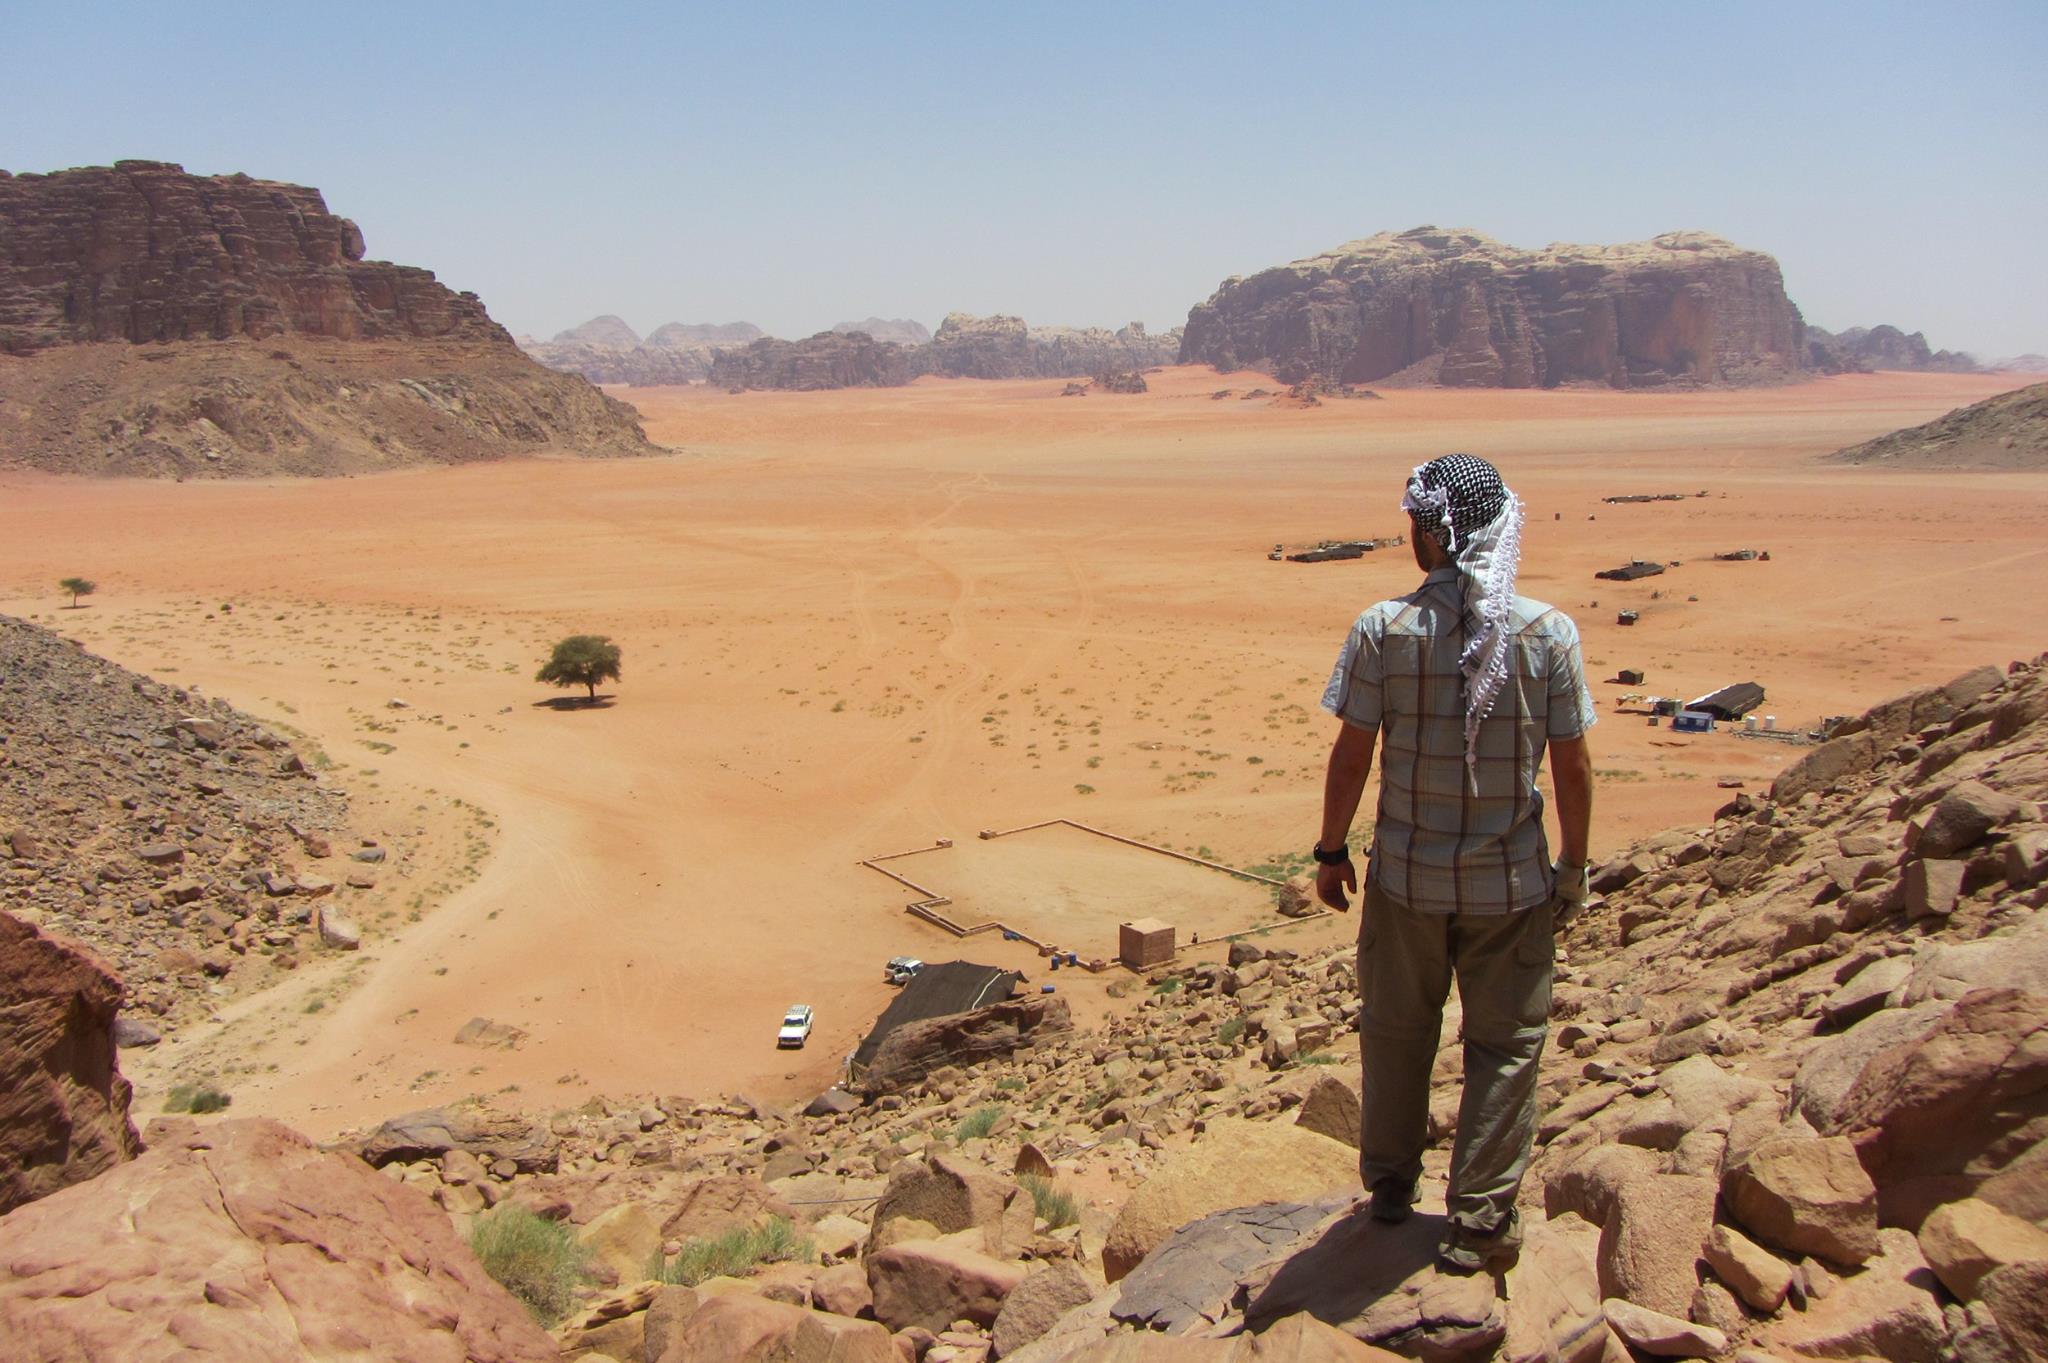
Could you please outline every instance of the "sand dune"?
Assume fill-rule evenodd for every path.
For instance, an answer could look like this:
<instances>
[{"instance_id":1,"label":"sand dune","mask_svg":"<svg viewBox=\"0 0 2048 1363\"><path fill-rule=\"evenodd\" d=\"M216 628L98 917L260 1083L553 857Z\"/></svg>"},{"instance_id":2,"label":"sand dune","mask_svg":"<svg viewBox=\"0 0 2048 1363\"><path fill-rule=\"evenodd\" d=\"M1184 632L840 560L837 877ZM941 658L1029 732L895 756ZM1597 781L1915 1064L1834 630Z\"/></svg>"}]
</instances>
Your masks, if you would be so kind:
<instances>
[{"instance_id":1,"label":"sand dune","mask_svg":"<svg viewBox=\"0 0 2048 1363\"><path fill-rule=\"evenodd\" d=\"M1414 582L1405 550L1324 566L1266 562L1272 543L1395 533L1399 480L1418 459L1461 447L1495 458L1532 508L1523 589L1576 615L1595 677L1641 666L1649 691L1695 695L1731 679L1763 682L1781 724L1799 727L1977 664L2037 652L2046 638L2048 474L1873 473L1815 463L1818 455L2011 387L2001 376L1857 375L1780 389L1686 395L1407 391L1308 410L1209 395L1273 382L1185 368L1156 375L1147 396L1059 399L1060 382L922 381L908 389L811 394L632 390L652 437L684 453L630 464L529 461L313 483L106 484L20 474L0 480L0 610L42 618L130 667L200 686L315 739L371 824L409 856L361 961L312 964L277 995L243 1002L139 1064L144 1103L170 1073L218 1071L247 1110L276 1112L317 1133L426 1102L512 1087L538 1105L604 1092L800 1094L825 1084L887 996L880 963L899 951L946 960L956 945L903 913L901 889L855 864L860 857L1063 814L1242 865L1301 851L1313 836L1329 723L1314 707L1343 631L1359 608ZM1764 784L1792 750L1721 734L1690 739L1617 715L1596 729L1597 847L1713 812L1728 780ZM625 647L625 677L608 709L556 711L530 676L554 636L608 632ZM517 1051L454 1047L456 1028L478 1013L527 1029ZM804 1053L772 1049L781 1007L816 1004L820 1031ZM1635 556L1684 561L1645 583L1594 583L1592 572ZM53 582L76 571L101 582L90 609L62 612ZM965 955L1037 970L1026 949L977 938ZM1339 918L1283 929L1273 940L1335 941L1353 926ZM1112 978L1060 978L1085 1016ZM1608 494L1704 491L1705 498L1615 506ZM1744 545L1771 550L1769 564L1704 561Z\"/></svg>"}]
</instances>

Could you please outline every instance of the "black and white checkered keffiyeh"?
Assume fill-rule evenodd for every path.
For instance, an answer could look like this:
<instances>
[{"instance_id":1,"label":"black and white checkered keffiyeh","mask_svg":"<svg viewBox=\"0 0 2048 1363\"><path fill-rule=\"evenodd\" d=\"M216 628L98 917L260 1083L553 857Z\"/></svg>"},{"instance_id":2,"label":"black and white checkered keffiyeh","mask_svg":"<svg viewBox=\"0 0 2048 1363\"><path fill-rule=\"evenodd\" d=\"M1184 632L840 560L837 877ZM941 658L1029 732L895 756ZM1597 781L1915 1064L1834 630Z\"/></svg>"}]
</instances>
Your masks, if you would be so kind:
<instances>
[{"instance_id":1,"label":"black and white checkered keffiyeh","mask_svg":"<svg viewBox=\"0 0 2048 1363\"><path fill-rule=\"evenodd\" d=\"M1466 691L1465 737L1468 773L1475 765L1479 729L1505 683L1511 656L1509 629L1518 572L1523 514L1521 503L1489 462L1460 452L1415 467L1400 506L1452 556L1462 580L1466 642L1459 658Z\"/></svg>"}]
</instances>

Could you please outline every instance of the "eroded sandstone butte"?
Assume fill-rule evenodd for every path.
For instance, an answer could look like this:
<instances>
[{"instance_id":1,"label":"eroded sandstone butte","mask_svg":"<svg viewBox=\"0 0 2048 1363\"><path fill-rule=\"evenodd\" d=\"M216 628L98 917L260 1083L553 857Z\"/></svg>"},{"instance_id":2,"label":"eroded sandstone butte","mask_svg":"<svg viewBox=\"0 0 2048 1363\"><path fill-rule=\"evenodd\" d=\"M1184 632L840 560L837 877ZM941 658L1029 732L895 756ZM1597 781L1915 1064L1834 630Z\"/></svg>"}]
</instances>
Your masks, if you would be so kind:
<instances>
[{"instance_id":1,"label":"eroded sandstone butte","mask_svg":"<svg viewBox=\"0 0 2048 1363\"><path fill-rule=\"evenodd\" d=\"M318 189L240 176L200 176L166 162L124 161L45 174L0 175L0 463L96 474L205 475L348 472L420 463L461 461L549 449L582 454L631 454L651 451L631 408L526 358L474 294L451 291L424 269L365 259L364 236L354 223L329 211Z\"/></svg>"},{"instance_id":2,"label":"eroded sandstone butte","mask_svg":"<svg viewBox=\"0 0 2048 1363\"><path fill-rule=\"evenodd\" d=\"M1554 245L1538 250L1519 250L1469 230L1423 227L1359 240L1314 257L1230 280L1190 312L1179 354L1182 363L1269 370L1288 383L1316 377L1332 382L1369 383L1395 377L1450 386L1522 388L1593 382L1617 388L1777 382L1803 371L1802 318L1787 296L1776 260L1702 232L1680 232L1619 246Z\"/></svg>"}]
</instances>

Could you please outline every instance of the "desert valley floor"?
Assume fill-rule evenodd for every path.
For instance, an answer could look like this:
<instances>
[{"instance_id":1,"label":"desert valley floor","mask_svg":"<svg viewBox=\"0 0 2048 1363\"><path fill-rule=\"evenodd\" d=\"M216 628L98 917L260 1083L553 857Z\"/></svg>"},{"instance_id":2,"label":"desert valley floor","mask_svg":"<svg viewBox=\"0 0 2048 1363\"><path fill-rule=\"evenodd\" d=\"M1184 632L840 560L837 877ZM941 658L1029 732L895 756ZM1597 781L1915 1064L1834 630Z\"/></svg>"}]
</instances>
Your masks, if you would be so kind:
<instances>
[{"instance_id":1,"label":"desert valley floor","mask_svg":"<svg viewBox=\"0 0 2048 1363\"><path fill-rule=\"evenodd\" d=\"M1399 482L1419 459L1461 448L1495 459L1530 507L1522 589L1575 615L1605 721L1595 731L1597 855L1647 831L1709 819L1733 780L1760 788L1798 749L1729 733L1678 735L1615 708L1624 691L1693 697L1733 680L1761 682L1780 727L1795 730L1976 665L2036 654L2048 639L2048 474L1877 472L1818 463L1827 452L2019 385L2015 376L1859 375L1776 389L1688 394L1404 391L1306 409L1236 395L1271 379L1185 368L1154 375L1147 395L1059 398L1060 381L922 381L906 389L731 395L707 388L623 390L673 456L634 462L538 460L341 480L178 484L0 476L0 611L35 618L126 666L227 699L315 746L397 861L370 898L362 953L314 964L125 1065L148 1112L170 1073L220 1072L248 1111L274 1113L317 1135L462 1094L509 1091L554 1106L594 1090L803 1096L824 1086L889 996L880 965L893 954L988 960L1053 980L1088 1017L1118 974L1043 976L1036 953L988 934L961 943L903 913L908 893L858 860L954 838L918 866L993 897L1062 894L1063 848L1081 846L1100 923L1073 950L1111 955L1118 917L1174 914L1187 879L1055 837L978 863L976 832L1065 816L1244 867L1303 852L1314 835L1330 722L1316 706L1336 649L1358 609L1415 581L1405 548L1324 565L1268 562L1270 547L1401 532ZM561 708L530 678L551 640L572 632L608 633L624 647L625 675L605 707ZM455 1031L480 1014L527 1031L517 1050L457 1048ZM815 1004L819 1031L801 1053L773 1049L782 1006ZM1276 943L1334 943L1354 922L1331 916L1273 930ZM1593 572L1640 557L1681 563L1641 583L1595 582ZM99 595L71 611L50 585L72 572L98 579ZM1602 497L1670 492L1685 500L1607 505ZM1769 562L1712 562L1743 546L1770 550ZM1648 673L1640 688L1607 683L1620 667Z\"/></svg>"}]
</instances>

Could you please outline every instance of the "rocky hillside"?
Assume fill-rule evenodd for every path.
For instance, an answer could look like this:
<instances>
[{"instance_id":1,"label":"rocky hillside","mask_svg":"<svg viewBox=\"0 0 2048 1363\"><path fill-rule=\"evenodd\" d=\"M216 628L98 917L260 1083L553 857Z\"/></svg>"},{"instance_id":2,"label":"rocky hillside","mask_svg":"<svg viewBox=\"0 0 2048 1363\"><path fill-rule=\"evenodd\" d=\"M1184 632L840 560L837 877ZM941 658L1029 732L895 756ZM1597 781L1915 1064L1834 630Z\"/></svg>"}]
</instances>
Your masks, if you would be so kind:
<instances>
[{"instance_id":1,"label":"rocky hillside","mask_svg":"<svg viewBox=\"0 0 2048 1363\"><path fill-rule=\"evenodd\" d=\"M266 1122L152 1128L150 1155L0 1217L0 1327L39 1341L40 1358L83 1358L100 1342L141 1338L222 1293L227 1262L249 1340L285 1320L302 1340L342 1329L418 1347L436 1330L480 1358L598 1357L675 1363L802 1358L940 1363L1168 1360L1510 1360L1547 1363L1662 1357L2020 1362L2048 1351L2048 810L2048 657L2002 672L1988 667L1875 708L1808 753L1763 796L1738 794L1708 826L1649 838L1599 869L1600 899L1562 939L1536 1157L1524 1190L1525 1247L1501 1278L1444 1276L1432 1266L1461 1049L1455 1004L1437 1054L1423 1204L1404 1227L1381 1227L1356 1211L1356 956L1347 949L1302 956L1252 939L1135 982L1126 1011L1093 1031L1074 1031L1056 995L913 1025L861 1096L834 1089L793 1114L740 1098L639 1094L539 1116L468 1104L397 1116L323 1156ZM435 1203L459 1230L534 1212L590 1255L590 1282L548 1309L552 1340L525 1334L426 1209ZM305 1290L289 1246L318 1239L321 1291Z\"/></svg>"},{"instance_id":2,"label":"rocky hillside","mask_svg":"<svg viewBox=\"0 0 2048 1363\"><path fill-rule=\"evenodd\" d=\"M0 906L18 921L85 944L126 982L124 1044L152 1044L163 1030L206 1013L221 1000L273 982L317 951L353 949L360 935L345 903L373 887L387 853L349 835L347 798L316 774L287 740L225 704L130 673L35 625L0 615Z\"/></svg>"},{"instance_id":3,"label":"rocky hillside","mask_svg":"<svg viewBox=\"0 0 2048 1363\"><path fill-rule=\"evenodd\" d=\"M43 175L0 175L0 463L68 473L179 476L337 473L549 450L602 455L650 452L632 409L526 359L473 294L452 292L425 270L364 259L364 237L354 223L329 212L318 190L241 176L198 176L166 163L128 161Z\"/></svg>"},{"instance_id":4,"label":"rocky hillside","mask_svg":"<svg viewBox=\"0 0 2048 1363\"><path fill-rule=\"evenodd\" d=\"M1884 370L1966 373L1984 372L1985 367L1967 353L1947 350L1933 351L1921 332L1906 333L1888 324L1872 328L1854 327L1836 334L1808 324L1804 333L1810 367L1820 373L1870 372Z\"/></svg>"},{"instance_id":5,"label":"rocky hillside","mask_svg":"<svg viewBox=\"0 0 2048 1363\"><path fill-rule=\"evenodd\" d=\"M2048 467L2048 384L2035 384L1956 410L1923 425L1902 429L1829 455L1830 461L1878 467L2014 470Z\"/></svg>"},{"instance_id":6,"label":"rocky hillside","mask_svg":"<svg viewBox=\"0 0 2048 1363\"><path fill-rule=\"evenodd\" d=\"M1786 296L1776 260L1702 232L1679 232L1617 246L1553 245L1540 250L1514 249L1475 232L1424 227L1354 241L1322 255L1228 281L1189 314L1179 361L1271 371L1285 383L1316 377L1335 383L1372 383L1396 377L1451 386L1528 388L1588 382L1617 388L1779 382L1805 369L1799 313Z\"/></svg>"},{"instance_id":7,"label":"rocky hillside","mask_svg":"<svg viewBox=\"0 0 2048 1363\"><path fill-rule=\"evenodd\" d=\"M1134 322L1119 330L1027 325L1021 318L1000 315L978 318L962 313L950 313L916 361L919 371L946 376L991 379L1068 377L1087 378L1174 363L1181 347L1178 332L1151 337L1142 323Z\"/></svg>"}]
</instances>

